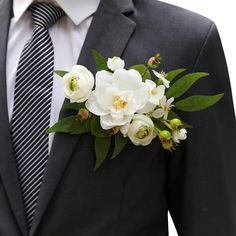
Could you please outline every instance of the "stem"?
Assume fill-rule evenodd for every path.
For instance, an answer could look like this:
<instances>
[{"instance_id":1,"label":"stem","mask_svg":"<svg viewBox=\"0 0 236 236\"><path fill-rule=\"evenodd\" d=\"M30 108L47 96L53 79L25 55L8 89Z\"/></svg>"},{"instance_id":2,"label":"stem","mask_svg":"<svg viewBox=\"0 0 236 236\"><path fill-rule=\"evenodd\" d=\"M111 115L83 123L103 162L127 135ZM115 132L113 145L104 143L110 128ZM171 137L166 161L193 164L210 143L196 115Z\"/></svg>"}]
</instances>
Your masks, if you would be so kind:
<instances>
[{"instance_id":1,"label":"stem","mask_svg":"<svg viewBox=\"0 0 236 236\"><path fill-rule=\"evenodd\" d=\"M167 121L163 120L161 120L162 123L171 130L174 130L172 128Z\"/></svg>"}]
</instances>

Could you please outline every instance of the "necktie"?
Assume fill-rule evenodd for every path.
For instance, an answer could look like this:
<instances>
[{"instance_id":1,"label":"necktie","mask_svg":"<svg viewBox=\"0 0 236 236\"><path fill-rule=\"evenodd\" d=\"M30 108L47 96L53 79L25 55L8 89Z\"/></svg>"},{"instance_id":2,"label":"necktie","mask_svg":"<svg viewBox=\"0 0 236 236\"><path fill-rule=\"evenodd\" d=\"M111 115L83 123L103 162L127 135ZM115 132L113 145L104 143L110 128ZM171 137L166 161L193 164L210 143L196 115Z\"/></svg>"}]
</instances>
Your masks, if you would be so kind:
<instances>
[{"instance_id":1,"label":"necktie","mask_svg":"<svg viewBox=\"0 0 236 236\"><path fill-rule=\"evenodd\" d=\"M54 51L52 41L48 32L48 28L64 15L64 11L61 9L52 5L44 3L37 3L31 5L29 9L31 11L33 20L35 25L32 37L28 43L24 46L19 62L16 75L16 79L14 95L14 101L13 114L11 124L12 138L13 148L15 153L16 165L19 177L28 225L30 229L33 218L46 164L49 154L49 140L45 132L50 123L50 113L52 93L54 61Z\"/></svg>"}]
</instances>

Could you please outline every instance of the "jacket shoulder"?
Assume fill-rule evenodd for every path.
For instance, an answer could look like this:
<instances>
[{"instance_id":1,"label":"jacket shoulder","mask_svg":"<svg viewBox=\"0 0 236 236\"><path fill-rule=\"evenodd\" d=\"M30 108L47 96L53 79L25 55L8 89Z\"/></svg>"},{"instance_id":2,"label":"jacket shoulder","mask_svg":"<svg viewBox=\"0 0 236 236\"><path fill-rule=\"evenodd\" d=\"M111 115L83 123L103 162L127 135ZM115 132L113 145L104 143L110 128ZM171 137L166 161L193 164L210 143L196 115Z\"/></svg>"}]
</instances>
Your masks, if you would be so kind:
<instances>
[{"instance_id":1,"label":"jacket shoulder","mask_svg":"<svg viewBox=\"0 0 236 236\"><path fill-rule=\"evenodd\" d=\"M151 27L149 28L154 30L155 26L159 28L164 28L181 33L185 33L195 35L199 37L205 37L206 33L214 23L213 21L208 18L196 13L186 9L166 3L155 0L134 0L134 6L135 4L137 18L145 22L146 25Z\"/></svg>"}]
</instances>

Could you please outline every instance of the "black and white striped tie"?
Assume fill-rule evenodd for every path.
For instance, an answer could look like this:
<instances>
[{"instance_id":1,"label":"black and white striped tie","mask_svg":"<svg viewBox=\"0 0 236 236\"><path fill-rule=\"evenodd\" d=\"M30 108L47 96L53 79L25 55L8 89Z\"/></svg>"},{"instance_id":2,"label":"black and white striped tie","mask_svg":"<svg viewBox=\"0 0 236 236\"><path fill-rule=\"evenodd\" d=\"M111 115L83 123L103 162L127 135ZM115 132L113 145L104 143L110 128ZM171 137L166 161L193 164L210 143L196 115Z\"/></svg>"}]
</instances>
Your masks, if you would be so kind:
<instances>
[{"instance_id":1,"label":"black and white striped tie","mask_svg":"<svg viewBox=\"0 0 236 236\"><path fill-rule=\"evenodd\" d=\"M52 5L44 3L37 3L30 6L29 10L31 11L35 26L32 37L29 42L25 45L20 58L17 70L14 97L14 103L12 120L11 125L13 148L15 153L17 169L23 197L28 225L30 227L32 222L45 168L49 153L49 138L45 134L45 130L49 127L52 93L54 62L54 51L52 41L48 32L48 28L52 25L64 15L64 11L61 9Z\"/></svg>"}]
</instances>

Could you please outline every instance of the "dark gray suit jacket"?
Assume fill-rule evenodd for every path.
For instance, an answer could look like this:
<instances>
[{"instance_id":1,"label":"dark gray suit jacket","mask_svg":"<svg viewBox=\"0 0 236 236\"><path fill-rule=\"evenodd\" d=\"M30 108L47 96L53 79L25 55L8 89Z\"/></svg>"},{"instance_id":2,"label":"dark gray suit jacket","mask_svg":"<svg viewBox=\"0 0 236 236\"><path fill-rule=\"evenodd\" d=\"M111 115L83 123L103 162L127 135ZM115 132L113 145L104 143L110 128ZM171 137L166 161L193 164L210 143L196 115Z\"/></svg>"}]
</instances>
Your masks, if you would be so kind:
<instances>
[{"instance_id":1,"label":"dark gray suit jacket","mask_svg":"<svg viewBox=\"0 0 236 236\"><path fill-rule=\"evenodd\" d=\"M201 16L174 6L152 0L102 0L98 10L95 15L78 61L94 72L95 66L89 51L94 48L106 56L120 55L127 61L127 66L144 62L156 52L160 52L164 58L162 68L166 71L184 66L190 71L205 71L210 73L210 79L203 79L187 94L214 94L224 92L225 96L217 105L205 111L191 114L182 114L185 120L195 127L189 132L187 141L182 143L175 153L171 154L162 150L159 141L154 141L149 147L136 147L129 144L118 158L112 161L108 160L97 172L92 171L94 163L93 137L87 134L79 137L62 134L56 134L49 160L47 166L32 227L27 235L25 216L15 164L8 119L6 89L6 56L7 38L12 9L11 0L0 0L0 142L0 236L158 236L168 236L167 211L170 211L180 236L236 236L236 160L235 149L236 131L231 92L225 59L217 29L213 22ZM67 114L62 110L61 117Z\"/></svg>"}]
</instances>

